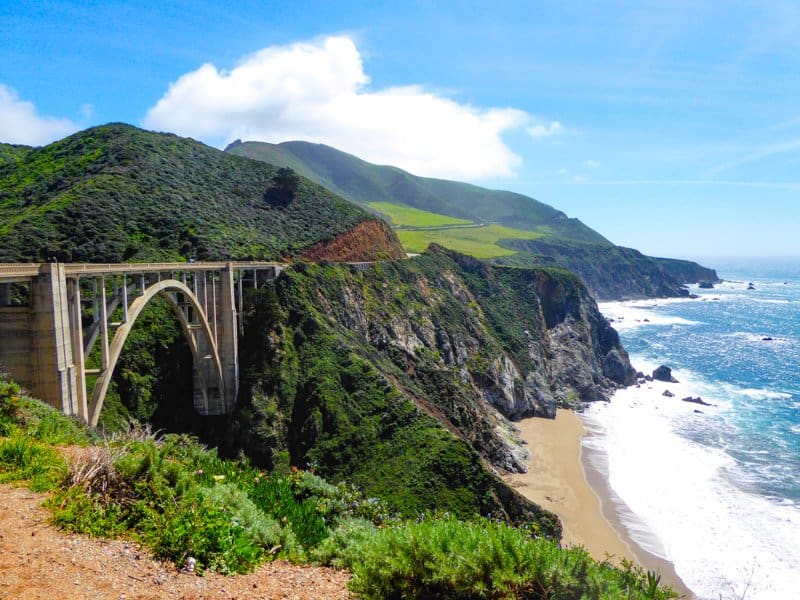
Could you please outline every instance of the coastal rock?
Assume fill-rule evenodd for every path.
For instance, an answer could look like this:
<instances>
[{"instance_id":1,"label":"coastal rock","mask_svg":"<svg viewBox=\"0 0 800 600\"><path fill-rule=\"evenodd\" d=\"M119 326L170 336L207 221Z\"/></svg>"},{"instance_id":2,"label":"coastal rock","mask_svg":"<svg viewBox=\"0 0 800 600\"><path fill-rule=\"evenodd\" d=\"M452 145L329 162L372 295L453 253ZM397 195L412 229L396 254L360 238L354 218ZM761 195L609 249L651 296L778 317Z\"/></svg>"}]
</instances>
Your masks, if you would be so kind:
<instances>
[{"instance_id":1,"label":"coastal rock","mask_svg":"<svg viewBox=\"0 0 800 600\"><path fill-rule=\"evenodd\" d=\"M702 289L712 289L714 288L714 284L710 281L705 280L700 282L699 281L698 287Z\"/></svg>"},{"instance_id":2,"label":"coastal rock","mask_svg":"<svg viewBox=\"0 0 800 600\"><path fill-rule=\"evenodd\" d=\"M626 357L622 356L617 348L612 348L606 355L603 360L603 374L609 379L621 385L629 385L633 383L636 377Z\"/></svg>"},{"instance_id":3,"label":"coastal rock","mask_svg":"<svg viewBox=\"0 0 800 600\"><path fill-rule=\"evenodd\" d=\"M774 341L774 338L770 337L771 336L767 336L762 338L762 341Z\"/></svg>"},{"instance_id":4,"label":"coastal rock","mask_svg":"<svg viewBox=\"0 0 800 600\"><path fill-rule=\"evenodd\" d=\"M710 403L706 402L700 397L693 397L689 396L681 399L683 400L681 401L698 404L705 406L712 406Z\"/></svg>"},{"instance_id":5,"label":"coastal rock","mask_svg":"<svg viewBox=\"0 0 800 600\"><path fill-rule=\"evenodd\" d=\"M670 391L669 390L665 390L662 394L663 396L668 397L674 397L674 394Z\"/></svg>"},{"instance_id":6,"label":"coastal rock","mask_svg":"<svg viewBox=\"0 0 800 600\"><path fill-rule=\"evenodd\" d=\"M652 380L674 383L678 383L678 381L672 376L672 372L670 368L664 365L661 365L653 371L652 376Z\"/></svg>"},{"instance_id":7,"label":"coastal rock","mask_svg":"<svg viewBox=\"0 0 800 600\"><path fill-rule=\"evenodd\" d=\"M753 283L751 281L749 284L748 282L747 290L754 290L756 289Z\"/></svg>"}]
</instances>

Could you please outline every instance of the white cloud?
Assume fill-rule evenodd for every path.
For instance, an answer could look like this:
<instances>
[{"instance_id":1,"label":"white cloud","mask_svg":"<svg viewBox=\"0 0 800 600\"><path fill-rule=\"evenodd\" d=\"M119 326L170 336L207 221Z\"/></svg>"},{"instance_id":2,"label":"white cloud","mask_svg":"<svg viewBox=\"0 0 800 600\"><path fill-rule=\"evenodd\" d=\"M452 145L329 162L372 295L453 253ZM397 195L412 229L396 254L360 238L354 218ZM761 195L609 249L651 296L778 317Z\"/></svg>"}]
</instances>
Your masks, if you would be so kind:
<instances>
[{"instance_id":1,"label":"white cloud","mask_svg":"<svg viewBox=\"0 0 800 600\"><path fill-rule=\"evenodd\" d=\"M244 58L232 70L222 70L211 64L206 64L176 80L143 120L144 126L195 137L214 144L222 144L237 139L276 142L291 140L306 140L330 145L376 163L396 165L417 174L473 180L512 174L522 161L503 141L502 134L527 126L532 120L528 113L514 108L480 108L460 103L419 86L406 86L371 90L356 43L346 37L329 37L318 41L266 48ZM561 129L560 123L552 122L548 127Z\"/></svg>"},{"instance_id":2,"label":"white cloud","mask_svg":"<svg viewBox=\"0 0 800 600\"><path fill-rule=\"evenodd\" d=\"M584 166L591 169L595 169L599 168L600 164L598 161L591 159L584 161Z\"/></svg>"},{"instance_id":3,"label":"white cloud","mask_svg":"<svg viewBox=\"0 0 800 600\"><path fill-rule=\"evenodd\" d=\"M564 133L564 126L558 121L552 121L548 123L538 123L533 125L527 129L528 134L535 139L550 137Z\"/></svg>"},{"instance_id":4,"label":"white cloud","mask_svg":"<svg viewBox=\"0 0 800 600\"><path fill-rule=\"evenodd\" d=\"M20 99L14 90L0 83L0 142L33 145L42 145L63 137L78 130L78 126L69 120L38 115L33 103Z\"/></svg>"}]
</instances>

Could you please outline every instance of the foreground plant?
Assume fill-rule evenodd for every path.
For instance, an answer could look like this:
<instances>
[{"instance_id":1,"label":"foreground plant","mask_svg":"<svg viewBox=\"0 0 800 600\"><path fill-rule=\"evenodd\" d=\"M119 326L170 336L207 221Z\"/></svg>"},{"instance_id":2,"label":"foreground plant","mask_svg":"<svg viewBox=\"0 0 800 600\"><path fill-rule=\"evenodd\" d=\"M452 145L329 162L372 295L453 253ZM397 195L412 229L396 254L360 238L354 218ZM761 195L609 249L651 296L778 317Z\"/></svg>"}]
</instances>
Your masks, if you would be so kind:
<instances>
[{"instance_id":1,"label":"foreground plant","mask_svg":"<svg viewBox=\"0 0 800 600\"><path fill-rule=\"evenodd\" d=\"M55 523L66 530L97 536L134 538L149 547L156 556L182 565L192 563L199 572L209 569L225 573L247 572L263 561L279 556L298 562L316 561L353 571L352 590L362 599L402 598L564 600L594 599L659 600L676 597L670 590L661 586L656 576L626 562L620 570L606 562L596 562L582 549L561 549L556 542L535 536L535 529L528 531L485 519L462 521L446 515L425 516L416 521L404 521L390 515L380 500L368 499L348 484L333 485L312 473L295 469L285 475L262 473L246 460L224 460L186 435L159 436L140 426L105 439L90 434L72 420L40 402L24 396L18 386L0 377L0 481L25 481L34 489L54 491L48 503Z\"/></svg>"}]
</instances>

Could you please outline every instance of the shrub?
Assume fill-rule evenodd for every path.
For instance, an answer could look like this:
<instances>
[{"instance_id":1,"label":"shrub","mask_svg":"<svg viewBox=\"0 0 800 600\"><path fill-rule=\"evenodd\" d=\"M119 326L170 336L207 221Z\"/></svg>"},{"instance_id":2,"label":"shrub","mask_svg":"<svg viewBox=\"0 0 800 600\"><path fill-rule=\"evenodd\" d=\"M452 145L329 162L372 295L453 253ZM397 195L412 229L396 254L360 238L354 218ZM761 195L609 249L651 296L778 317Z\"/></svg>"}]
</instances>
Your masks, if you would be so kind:
<instances>
[{"instance_id":1,"label":"shrub","mask_svg":"<svg viewBox=\"0 0 800 600\"><path fill-rule=\"evenodd\" d=\"M211 501L195 495L184 498L173 506L162 505L153 510L145 506L148 517L142 524L143 538L153 550L155 557L169 559L181 564L190 556L197 560L197 568L201 571L206 568L226 574L249 572L263 557L263 549L254 544L243 527L237 523L230 511L217 506Z\"/></svg>"},{"instance_id":2,"label":"shrub","mask_svg":"<svg viewBox=\"0 0 800 600\"><path fill-rule=\"evenodd\" d=\"M67 477L67 467L65 461L56 450L23 434L15 433L9 438L0 440L0 483L15 481L28 481L31 489L35 491L43 491L52 490Z\"/></svg>"},{"instance_id":3,"label":"shrub","mask_svg":"<svg viewBox=\"0 0 800 600\"><path fill-rule=\"evenodd\" d=\"M250 496L253 501L261 510L285 523L291 528L300 544L307 549L314 547L327 536L328 532L325 520L318 510L316 498L312 497L301 499L296 496L292 488L291 480L287 477L271 476L260 480L250 491Z\"/></svg>"},{"instance_id":4,"label":"shrub","mask_svg":"<svg viewBox=\"0 0 800 600\"><path fill-rule=\"evenodd\" d=\"M377 527L368 520L357 518L343 519L335 530L312 551L311 558L320 564L332 566L338 568L352 569L354 565L364 560L364 549L378 533Z\"/></svg>"},{"instance_id":5,"label":"shrub","mask_svg":"<svg viewBox=\"0 0 800 600\"><path fill-rule=\"evenodd\" d=\"M226 509L231 512L234 522L244 528L245 532L252 542L265 549L272 555L279 553L290 558L298 556L301 550L291 529L284 527L276 520L264 514L253 502L241 488L231 484L219 484L203 490L203 495L213 505L221 509Z\"/></svg>"},{"instance_id":6,"label":"shrub","mask_svg":"<svg viewBox=\"0 0 800 600\"><path fill-rule=\"evenodd\" d=\"M350 566L353 571L352 589L365 598L431 598L518 599L536 600L553 598L583 600L606 598L663 599L676 597L670 590L653 585L642 572L619 570L607 564L594 561L583 548L561 549L556 542L540 538L530 539L521 531L503 524L486 521L460 522L449 518L410 523L382 530L380 534L367 538L359 556Z\"/></svg>"},{"instance_id":7,"label":"shrub","mask_svg":"<svg viewBox=\"0 0 800 600\"><path fill-rule=\"evenodd\" d=\"M22 432L35 439L53 444L87 444L89 437L85 428L75 419L64 414L52 407L40 401L25 396L18 384L10 380L4 375L0 374L0 436L8 436L17 431Z\"/></svg>"}]
</instances>

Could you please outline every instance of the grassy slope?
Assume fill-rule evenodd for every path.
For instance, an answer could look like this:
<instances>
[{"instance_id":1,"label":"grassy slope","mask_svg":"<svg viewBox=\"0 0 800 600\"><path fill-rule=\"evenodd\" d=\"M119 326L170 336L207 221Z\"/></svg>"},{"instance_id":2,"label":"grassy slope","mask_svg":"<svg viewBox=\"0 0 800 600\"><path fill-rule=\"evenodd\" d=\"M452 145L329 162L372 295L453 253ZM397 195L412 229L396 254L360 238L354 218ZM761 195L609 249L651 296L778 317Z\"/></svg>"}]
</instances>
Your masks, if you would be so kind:
<instances>
[{"instance_id":1,"label":"grassy slope","mask_svg":"<svg viewBox=\"0 0 800 600\"><path fill-rule=\"evenodd\" d=\"M190 139L144 131L127 125L113 124L90 129L41 148L0 147L0 261L44 260L54 255L65 261L116 261L248 258L272 259L294 254L317 242L328 240L370 217L367 213L302 177L295 195L289 202L271 193L276 167L218 151Z\"/></svg>"},{"instance_id":2,"label":"grassy slope","mask_svg":"<svg viewBox=\"0 0 800 600\"><path fill-rule=\"evenodd\" d=\"M434 243L471 256L488 259L516 254L516 250L499 245L503 240L516 239L527 239L531 240L541 238L543 234L497 225L488 225L483 227L467 228L453 228L430 230L398 230L397 234L407 252L418 253L424 251L430 243Z\"/></svg>"},{"instance_id":3,"label":"grassy slope","mask_svg":"<svg viewBox=\"0 0 800 600\"><path fill-rule=\"evenodd\" d=\"M468 225L473 224L473 221L434 213L416 208L395 204L388 202L371 202L367 206L384 216L394 225L398 227L435 227L457 225Z\"/></svg>"},{"instance_id":4,"label":"grassy slope","mask_svg":"<svg viewBox=\"0 0 800 600\"><path fill-rule=\"evenodd\" d=\"M422 253L432 242L461 253L481 258L492 258L515 254L516 251L500 245L501 240L518 239L537 239L546 234L496 225L478 224L468 220L430 212L415 208L386 202L370 202L368 207L389 218L392 224L399 228L397 234L407 252Z\"/></svg>"}]
</instances>

